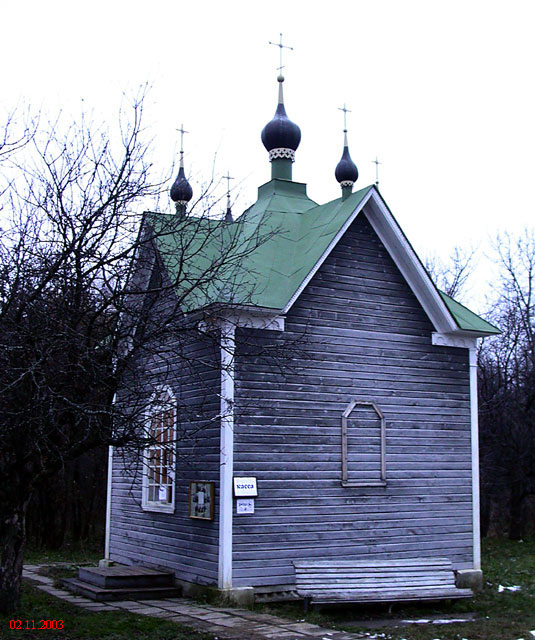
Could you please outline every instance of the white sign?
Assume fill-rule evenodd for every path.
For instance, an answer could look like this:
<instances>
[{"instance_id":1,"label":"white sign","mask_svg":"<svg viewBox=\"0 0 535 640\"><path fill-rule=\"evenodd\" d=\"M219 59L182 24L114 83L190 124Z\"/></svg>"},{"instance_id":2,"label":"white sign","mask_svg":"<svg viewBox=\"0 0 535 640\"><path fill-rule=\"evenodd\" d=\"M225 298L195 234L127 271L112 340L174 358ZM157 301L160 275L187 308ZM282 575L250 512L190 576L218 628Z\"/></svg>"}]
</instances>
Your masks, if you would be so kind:
<instances>
[{"instance_id":1,"label":"white sign","mask_svg":"<svg viewBox=\"0 0 535 640\"><path fill-rule=\"evenodd\" d=\"M254 514L254 499L250 498L251 499L238 499L236 503L237 511L237 515L250 514Z\"/></svg>"},{"instance_id":2,"label":"white sign","mask_svg":"<svg viewBox=\"0 0 535 640\"><path fill-rule=\"evenodd\" d=\"M234 477L234 495L237 497L257 497L258 494L256 477Z\"/></svg>"},{"instance_id":3,"label":"white sign","mask_svg":"<svg viewBox=\"0 0 535 640\"><path fill-rule=\"evenodd\" d=\"M161 501L166 501L167 499L167 487L165 486L159 486L158 493L158 500Z\"/></svg>"}]
</instances>

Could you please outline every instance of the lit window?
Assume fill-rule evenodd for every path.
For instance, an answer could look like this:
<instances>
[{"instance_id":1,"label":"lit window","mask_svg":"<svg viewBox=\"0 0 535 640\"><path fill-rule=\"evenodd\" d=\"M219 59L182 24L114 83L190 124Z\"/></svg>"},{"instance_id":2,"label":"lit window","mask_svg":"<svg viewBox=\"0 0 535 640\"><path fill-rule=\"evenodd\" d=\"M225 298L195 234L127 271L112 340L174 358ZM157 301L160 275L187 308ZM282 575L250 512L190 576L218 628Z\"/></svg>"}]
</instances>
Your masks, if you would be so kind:
<instances>
[{"instance_id":1,"label":"lit window","mask_svg":"<svg viewBox=\"0 0 535 640\"><path fill-rule=\"evenodd\" d=\"M175 432L176 413L172 395L167 391L162 391L152 402L147 421L147 435L151 442L144 452L142 496L142 507L147 510L165 511L170 512L174 511L175 491L175 449L176 443Z\"/></svg>"}]
</instances>

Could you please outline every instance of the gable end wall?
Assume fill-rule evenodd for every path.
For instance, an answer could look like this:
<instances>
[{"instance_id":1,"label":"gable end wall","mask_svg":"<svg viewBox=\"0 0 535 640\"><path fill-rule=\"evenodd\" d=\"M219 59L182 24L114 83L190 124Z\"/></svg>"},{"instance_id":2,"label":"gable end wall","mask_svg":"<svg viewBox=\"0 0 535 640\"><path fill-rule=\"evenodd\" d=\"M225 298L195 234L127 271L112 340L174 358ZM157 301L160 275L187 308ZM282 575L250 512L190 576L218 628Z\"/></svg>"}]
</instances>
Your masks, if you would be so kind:
<instances>
[{"instance_id":1,"label":"gable end wall","mask_svg":"<svg viewBox=\"0 0 535 640\"><path fill-rule=\"evenodd\" d=\"M233 584L237 587L293 583L292 559L350 559L448 556L457 568L472 567L472 503L468 349L432 346L433 326L367 220L360 214L287 314L285 334L277 339L269 332L245 330L237 331L235 457L234 475L257 476L259 493L254 515L234 516L233 543ZM386 452L387 487L341 487L341 415L352 398L376 402L387 421ZM247 342L268 344L294 339L302 344L285 378L264 358L248 355Z\"/></svg>"}]
</instances>

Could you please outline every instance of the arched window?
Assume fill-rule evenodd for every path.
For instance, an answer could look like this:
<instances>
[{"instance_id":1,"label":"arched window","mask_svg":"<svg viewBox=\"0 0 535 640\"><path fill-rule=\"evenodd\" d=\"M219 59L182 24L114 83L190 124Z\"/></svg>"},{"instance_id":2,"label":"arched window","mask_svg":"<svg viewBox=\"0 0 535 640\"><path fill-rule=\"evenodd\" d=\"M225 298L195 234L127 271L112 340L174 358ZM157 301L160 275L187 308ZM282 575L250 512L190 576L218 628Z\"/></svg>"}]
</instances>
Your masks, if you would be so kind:
<instances>
[{"instance_id":1,"label":"arched window","mask_svg":"<svg viewBox=\"0 0 535 640\"><path fill-rule=\"evenodd\" d=\"M153 396L147 413L146 434L149 442L144 451L143 462L142 505L144 510L170 512L174 511L175 495L176 408L174 398L169 389L163 389Z\"/></svg>"}]
</instances>

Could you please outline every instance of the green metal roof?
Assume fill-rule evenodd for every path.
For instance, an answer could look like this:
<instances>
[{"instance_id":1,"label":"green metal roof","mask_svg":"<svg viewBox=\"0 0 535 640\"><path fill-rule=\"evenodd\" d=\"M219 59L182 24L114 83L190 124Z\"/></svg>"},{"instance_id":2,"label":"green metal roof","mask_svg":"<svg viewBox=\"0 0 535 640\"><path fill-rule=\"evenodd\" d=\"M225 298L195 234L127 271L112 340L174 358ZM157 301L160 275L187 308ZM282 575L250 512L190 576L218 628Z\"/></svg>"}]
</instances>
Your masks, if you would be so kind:
<instances>
[{"instance_id":1,"label":"green metal roof","mask_svg":"<svg viewBox=\"0 0 535 640\"><path fill-rule=\"evenodd\" d=\"M306 195L306 185L281 179L273 179L258 189L258 199L237 221L229 223L203 218L186 218L154 213L147 214L148 223L154 228L158 249L173 282L177 283L177 291L185 311L193 311L215 303L253 306L281 310L286 307L331 243L358 206L375 187L369 186L352 194L344 200L339 198L320 206ZM486 334L497 334L499 330L440 291L443 301L460 329Z\"/></svg>"},{"instance_id":2,"label":"green metal roof","mask_svg":"<svg viewBox=\"0 0 535 640\"><path fill-rule=\"evenodd\" d=\"M273 180L259 189L259 199L246 213L246 220L263 235L270 234L248 258L245 265L248 272L255 274L256 287L252 294L251 303L258 306L279 309L285 308L345 222L372 187L358 191L344 201L338 199L323 205L318 205L306 197L305 186L280 180Z\"/></svg>"},{"instance_id":3,"label":"green metal roof","mask_svg":"<svg viewBox=\"0 0 535 640\"><path fill-rule=\"evenodd\" d=\"M177 221L175 216L151 213L146 216L154 230L159 251L173 282L177 282L185 311L191 311L215 303L250 305L281 310L286 306L340 229L372 187L368 187L353 194L344 201L338 199L324 205L318 205L306 195L306 185L279 179L274 179L259 188L257 201L237 221L230 223L190 217L187 223ZM201 284L188 291L196 282Z\"/></svg>"},{"instance_id":4,"label":"green metal roof","mask_svg":"<svg viewBox=\"0 0 535 640\"><path fill-rule=\"evenodd\" d=\"M500 329L489 323L443 292L439 290L441 296L447 307L460 329L477 332L479 335L484 334L496 335L501 333Z\"/></svg>"}]
</instances>

